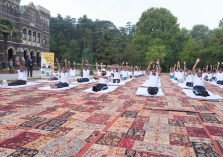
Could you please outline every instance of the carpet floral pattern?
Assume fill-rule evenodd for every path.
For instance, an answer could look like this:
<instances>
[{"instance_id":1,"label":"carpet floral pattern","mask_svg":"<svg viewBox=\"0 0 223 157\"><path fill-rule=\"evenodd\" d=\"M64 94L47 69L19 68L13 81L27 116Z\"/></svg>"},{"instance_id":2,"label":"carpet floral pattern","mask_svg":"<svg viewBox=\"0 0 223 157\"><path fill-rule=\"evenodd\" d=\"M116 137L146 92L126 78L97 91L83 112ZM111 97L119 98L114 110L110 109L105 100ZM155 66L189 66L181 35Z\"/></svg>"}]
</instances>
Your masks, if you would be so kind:
<instances>
[{"instance_id":1,"label":"carpet floral pattern","mask_svg":"<svg viewBox=\"0 0 223 157\"><path fill-rule=\"evenodd\" d=\"M87 94L82 91L94 85L82 85L70 90L59 92L54 92L40 91L35 87L30 87L23 89L0 89L0 156L3 157L60 157L75 156L94 157L177 157L219 157L223 155L223 102L215 102L194 100L187 98L180 88L169 81L168 77L164 75L161 79L163 92L165 96L157 98L135 96L138 87L145 81L145 77L136 79L119 88L113 92L108 94ZM211 85L207 85L208 90L219 95L223 96L223 91L219 88Z\"/></svg>"}]
</instances>

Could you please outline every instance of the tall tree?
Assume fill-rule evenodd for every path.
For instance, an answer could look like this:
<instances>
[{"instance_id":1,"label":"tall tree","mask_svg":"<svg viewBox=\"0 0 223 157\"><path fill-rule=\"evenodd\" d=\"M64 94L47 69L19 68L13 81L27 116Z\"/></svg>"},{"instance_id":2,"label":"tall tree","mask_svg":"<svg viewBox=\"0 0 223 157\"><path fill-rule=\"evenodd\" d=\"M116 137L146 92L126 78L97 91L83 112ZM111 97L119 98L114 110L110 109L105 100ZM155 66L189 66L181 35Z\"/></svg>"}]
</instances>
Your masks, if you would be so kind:
<instances>
[{"instance_id":1,"label":"tall tree","mask_svg":"<svg viewBox=\"0 0 223 157\"><path fill-rule=\"evenodd\" d=\"M136 32L134 36L134 42L137 46L144 57L142 58L142 62L143 58L148 59L150 57L146 55L151 46L153 46L153 42L158 39L162 41L162 50L165 46L165 53L167 54L163 55L168 57L163 64L166 68L173 64L176 62L179 51L178 45L176 45L179 38L181 34L180 35L180 30L179 26L177 22L177 18L168 10L164 8L151 8L143 13L139 21L136 26ZM144 62L148 63L145 59ZM151 52L150 55L152 55Z\"/></svg>"},{"instance_id":2,"label":"tall tree","mask_svg":"<svg viewBox=\"0 0 223 157\"><path fill-rule=\"evenodd\" d=\"M8 38L9 34L17 32L17 29L15 27L14 23L13 23L10 21L6 19L0 18L0 32L3 36L3 55L5 55L1 57L4 59L4 63L3 65L5 68L7 61L7 46Z\"/></svg>"}]
</instances>

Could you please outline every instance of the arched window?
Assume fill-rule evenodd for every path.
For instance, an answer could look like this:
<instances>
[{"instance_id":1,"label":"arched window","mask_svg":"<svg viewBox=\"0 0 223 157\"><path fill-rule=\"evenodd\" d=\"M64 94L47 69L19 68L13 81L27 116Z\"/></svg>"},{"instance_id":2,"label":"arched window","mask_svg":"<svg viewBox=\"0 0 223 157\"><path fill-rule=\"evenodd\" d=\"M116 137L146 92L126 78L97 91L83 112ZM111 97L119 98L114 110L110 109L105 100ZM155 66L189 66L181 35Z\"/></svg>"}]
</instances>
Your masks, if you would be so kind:
<instances>
[{"instance_id":1,"label":"arched window","mask_svg":"<svg viewBox=\"0 0 223 157\"><path fill-rule=\"evenodd\" d=\"M36 42L36 32L34 30L33 35L33 42Z\"/></svg>"},{"instance_id":2,"label":"arched window","mask_svg":"<svg viewBox=\"0 0 223 157\"><path fill-rule=\"evenodd\" d=\"M32 37L32 31L30 29L28 32L28 40L31 41L32 41L31 35Z\"/></svg>"},{"instance_id":3,"label":"arched window","mask_svg":"<svg viewBox=\"0 0 223 157\"><path fill-rule=\"evenodd\" d=\"M46 36L43 36L43 43L45 46L46 42Z\"/></svg>"},{"instance_id":4,"label":"arched window","mask_svg":"<svg viewBox=\"0 0 223 157\"><path fill-rule=\"evenodd\" d=\"M40 43L40 33L37 33L37 43Z\"/></svg>"},{"instance_id":5,"label":"arched window","mask_svg":"<svg viewBox=\"0 0 223 157\"><path fill-rule=\"evenodd\" d=\"M27 31L25 27L23 30L23 40L27 40Z\"/></svg>"}]
</instances>

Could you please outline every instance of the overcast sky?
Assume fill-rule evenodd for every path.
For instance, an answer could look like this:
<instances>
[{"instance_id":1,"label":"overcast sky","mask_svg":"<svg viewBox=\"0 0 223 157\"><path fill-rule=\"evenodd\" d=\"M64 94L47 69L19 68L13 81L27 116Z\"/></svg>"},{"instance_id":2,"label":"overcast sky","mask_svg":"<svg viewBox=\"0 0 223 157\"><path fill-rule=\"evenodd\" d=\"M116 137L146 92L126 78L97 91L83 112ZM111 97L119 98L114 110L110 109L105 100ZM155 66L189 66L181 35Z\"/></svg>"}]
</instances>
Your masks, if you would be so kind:
<instances>
[{"instance_id":1,"label":"overcast sky","mask_svg":"<svg viewBox=\"0 0 223 157\"><path fill-rule=\"evenodd\" d=\"M103 20L107 20L111 21L118 27L124 26L129 21L135 24L139 19L142 13L146 10L152 7L163 7L168 9L178 18L178 22L181 27L185 27L190 30L195 24L203 24L207 26L212 29L218 27L219 20L223 18L223 0L21 0L22 5L30 3L32 1L36 5L41 5L47 9L51 11L51 16L57 16L58 13L63 16L70 15L71 17L78 18L86 14L90 18L94 20L96 19Z\"/></svg>"}]
</instances>

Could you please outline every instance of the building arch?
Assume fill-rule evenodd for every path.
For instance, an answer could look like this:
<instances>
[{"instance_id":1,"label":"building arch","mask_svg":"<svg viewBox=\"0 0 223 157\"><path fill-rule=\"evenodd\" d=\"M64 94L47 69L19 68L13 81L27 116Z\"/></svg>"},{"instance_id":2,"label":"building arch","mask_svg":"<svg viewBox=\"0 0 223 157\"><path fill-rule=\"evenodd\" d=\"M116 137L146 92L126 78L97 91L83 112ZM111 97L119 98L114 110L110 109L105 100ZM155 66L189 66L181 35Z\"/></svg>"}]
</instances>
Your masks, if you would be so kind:
<instances>
[{"instance_id":1,"label":"building arch","mask_svg":"<svg viewBox=\"0 0 223 157\"><path fill-rule=\"evenodd\" d=\"M36 62L38 66L41 66L41 52L38 50L36 54Z\"/></svg>"},{"instance_id":2,"label":"building arch","mask_svg":"<svg viewBox=\"0 0 223 157\"><path fill-rule=\"evenodd\" d=\"M32 41L32 30L29 29L28 32L28 41Z\"/></svg>"},{"instance_id":3,"label":"building arch","mask_svg":"<svg viewBox=\"0 0 223 157\"><path fill-rule=\"evenodd\" d=\"M23 40L27 40L27 28L23 27Z\"/></svg>"},{"instance_id":4,"label":"building arch","mask_svg":"<svg viewBox=\"0 0 223 157\"><path fill-rule=\"evenodd\" d=\"M7 59L8 61L12 59L14 61L15 61L16 51L16 49L14 47L10 46L9 48L8 46L7 53Z\"/></svg>"},{"instance_id":5,"label":"building arch","mask_svg":"<svg viewBox=\"0 0 223 157\"><path fill-rule=\"evenodd\" d=\"M27 59L30 54L29 50L26 48L23 50L23 56L25 60Z\"/></svg>"}]
</instances>

